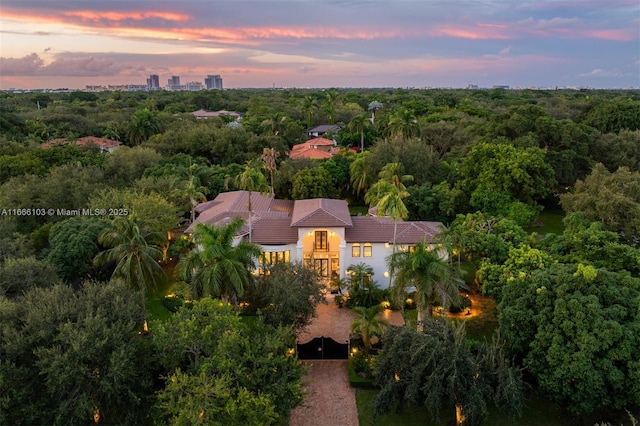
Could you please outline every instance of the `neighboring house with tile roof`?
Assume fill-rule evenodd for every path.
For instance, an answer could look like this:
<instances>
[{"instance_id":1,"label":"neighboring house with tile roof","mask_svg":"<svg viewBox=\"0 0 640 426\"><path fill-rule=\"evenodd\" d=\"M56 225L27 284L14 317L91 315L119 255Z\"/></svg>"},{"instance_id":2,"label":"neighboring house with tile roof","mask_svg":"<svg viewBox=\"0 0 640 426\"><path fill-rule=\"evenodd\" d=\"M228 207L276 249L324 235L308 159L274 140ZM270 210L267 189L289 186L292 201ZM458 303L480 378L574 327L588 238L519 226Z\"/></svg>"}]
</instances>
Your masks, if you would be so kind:
<instances>
[{"instance_id":1,"label":"neighboring house with tile roof","mask_svg":"<svg viewBox=\"0 0 640 426\"><path fill-rule=\"evenodd\" d=\"M342 129L342 127L338 125L320 125L313 128L307 130L307 134L309 138L317 138L322 136L328 133L336 133Z\"/></svg>"},{"instance_id":2,"label":"neighboring house with tile roof","mask_svg":"<svg viewBox=\"0 0 640 426\"><path fill-rule=\"evenodd\" d=\"M326 283L335 277L344 278L348 267L362 262L371 266L374 272L374 278L383 288L389 285L387 259L393 250L394 223L389 217L351 216L346 201L333 199L279 200L252 191L251 200L252 242L261 246L263 255L260 261L263 266L279 262L302 261L316 268ZM248 203L250 194L246 191L234 191L219 194L215 199L199 205L196 210L199 214L195 222L185 232L190 233L198 222L221 226L237 216L249 221ZM436 222L414 221L408 222L397 222L396 243L399 250L406 250L423 240L429 244L440 231L442 223ZM249 228L246 223L236 237L236 241L249 240Z\"/></svg>"},{"instance_id":3,"label":"neighboring house with tile roof","mask_svg":"<svg viewBox=\"0 0 640 426\"><path fill-rule=\"evenodd\" d=\"M302 158L309 159L327 159L331 157L341 149L335 146L335 142L331 140L323 138L316 138L300 144L294 145L289 154L289 158L294 159L298 159Z\"/></svg>"},{"instance_id":4,"label":"neighboring house with tile roof","mask_svg":"<svg viewBox=\"0 0 640 426\"><path fill-rule=\"evenodd\" d=\"M53 146L57 146L66 145L70 143L80 146L89 146L94 145L100 148L101 152L105 153L107 152L111 153L123 144L119 141L91 136L87 136L78 139L72 142L68 139L64 138L60 138L51 140L40 145L40 148L49 148Z\"/></svg>"}]
</instances>

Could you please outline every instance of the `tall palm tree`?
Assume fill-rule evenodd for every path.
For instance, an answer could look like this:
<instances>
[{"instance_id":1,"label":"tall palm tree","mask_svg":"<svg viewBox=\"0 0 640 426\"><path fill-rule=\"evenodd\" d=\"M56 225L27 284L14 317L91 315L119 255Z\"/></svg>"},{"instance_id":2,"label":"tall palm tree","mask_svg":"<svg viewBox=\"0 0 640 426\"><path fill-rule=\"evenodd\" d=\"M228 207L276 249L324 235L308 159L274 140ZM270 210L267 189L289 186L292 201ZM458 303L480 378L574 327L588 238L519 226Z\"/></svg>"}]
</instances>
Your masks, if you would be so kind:
<instances>
[{"instance_id":1,"label":"tall palm tree","mask_svg":"<svg viewBox=\"0 0 640 426\"><path fill-rule=\"evenodd\" d=\"M365 197L365 201L372 206L377 206L377 216L389 216L394 222L393 245L394 254L396 250L397 221L408 219L408 210L403 201L409 194L404 183L414 180L411 175L399 175L401 167L400 163L389 163L384 166L379 174L380 180L370 188ZM390 274L390 283L392 280L393 274Z\"/></svg>"},{"instance_id":2,"label":"tall palm tree","mask_svg":"<svg viewBox=\"0 0 640 426\"><path fill-rule=\"evenodd\" d=\"M337 99L336 93L329 90L326 94L325 100L323 101L322 106L323 111L327 114L328 124L333 124L335 116L336 105Z\"/></svg>"},{"instance_id":3,"label":"tall palm tree","mask_svg":"<svg viewBox=\"0 0 640 426\"><path fill-rule=\"evenodd\" d=\"M265 164L265 168L269 171L270 177L270 192L272 199L275 195L274 190L274 172L276 171L277 167L276 159L279 157L279 153L273 148L267 148L265 147L261 156L262 162L263 160Z\"/></svg>"},{"instance_id":4,"label":"tall palm tree","mask_svg":"<svg viewBox=\"0 0 640 426\"><path fill-rule=\"evenodd\" d=\"M364 134L366 130L371 124L370 120L365 115L361 114L354 117L349 123L347 127L350 131L354 132L358 132L360 135L360 152L364 152Z\"/></svg>"},{"instance_id":5,"label":"tall palm tree","mask_svg":"<svg viewBox=\"0 0 640 426\"><path fill-rule=\"evenodd\" d=\"M117 263L113 273L112 278L121 278L132 287L144 291L156 288L158 282L165 277L165 273L158 263L163 257L162 245L166 243L166 236L162 233L154 230L131 215L126 217L118 217L113 220L111 228L107 229L99 236L98 241L101 245L109 249L101 252L95 257L94 262L101 265L113 261Z\"/></svg>"},{"instance_id":6,"label":"tall palm tree","mask_svg":"<svg viewBox=\"0 0 640 426\"><path fill-rule=\"evenodd\" d=\"M360 191L366 193L369 185L370 177L367 172L367 162L366 158L369 156L370 152L368 151L359 153L351 164L349 172L350 172L350 180L352 187L356 191L356 195L360 195Z\"/></svg>"},{"instance_id":7,"label":"tall palm tree","mask_svg":"<svg viewBox=\"0 0 640 426\"><path fill-rule=\"evenodd\" d=\"M433 250L424 242L419 242L413 251L402 251L393 253L389 259L390 272L396 277L392 291L397 301L401 302L407 289L415 289L415 300L418 313L418 331L422 331L422 326L425 316L431 318L434 304L438 303L447 308L459 297L459 290L465 287L464 281L460 279L459 269L452 266L437 250Z\"/></svg>"},{"instance_id":8,"label":"tall palm tree","mask_svg":"<svg viewBox=\"0 0 640 426\"><path fill-rule=\"evenodd\" d=\"M413 175L402 175L400 174L402 167L401 163L396 162L392 162L394 163L389 163L384 166L379 173L380 179L384 179L388 180L391 184L397 187L401 190L406 190L405 184L413 181Z\"/></svg>"},{"instance_id":9,"label":"tall palm tree","mask_svg":"<svg viewBox=\"0 0 640 426\"><path fill-rule=\"evenodd\" d=\"M240 189L248 191L248 208L249 216L248 220L249 230L249 242L252 242L252 192L256 191L261 193L265 193L269 191L269 186L267 183L266 178L260 169L260 167L253 162L247 161L242 172L238 175L236 177L234 181L235 185Z\"/></svg>"},{"instance_id":10,"label":"tall palm tree","mask_svg":"<svg viewBox=\"0 0 640 426\"><path fill-rule=\"evenodd\" d=\"M383 310L383 306L379 304L368 308L360 306L356 307L353 310L360 315L351 325L351 332L360 334L366 351L368 353L372 346L371 339L374 336L381 336L384 329L389 324L388 321L381 317L380 314Z\"/></svg>"},{"instance_id":11,"label":"tall palm tree","mask_svg":"<svg viewBox=\"0 0 640 426\"><path fill-rule=\"evenodd\" d=\"M312 96L308 95L304 97L303 106L303 110L305 111L307 120L307 129L311 128L313 124L313 119L315 111L318 109L317 100Z\"/></svg>"},{"instance_id":12,"label":"tall palm tree","mask_svg":"<svg viewBox=\"0 0 640 426\"><path fill-rule=\"evenodd\" d=\"M394 185L389 181L381 178L377 183L372 186L365 196L365 201L371 205L377 207L377 216L388 216L394 221L393 246L393 251L396 251L397 222L408 218L408 210L403 200L409 196L409 192Z\"/></svg>"},{"instance_id":13,"label":"tall palm tree","mask_svg":"<svg viewBox=\"0 0 640 426\"><path fill-rule=\"evenodd\" d=\"M176 268L180 278L191 283L193 297L200 298L207 296L219 297L227 301L232 300L235 305L238 297L242 295L252 281L251 272L261 252L259 246L243 241L234 246L234 238L245 222L241 218L236 218L223 227L218 227L200 223L196 224L192 237L193 249L187 256L181 258Z\"/></svg>"},{"instance_id":14,"label":"tall palm tree","mask_svg":"<svg viewBox=\"0 0 640 426\"><path fill-rule=\"evenodd\" d=\"M206 201L206 193L208 193L208 188L202 186L199 177L194 173L198 166L195 164L191 164L187 170L184 186L180 192L181 197L188 198L190 206L190 219L189 223L193 223L195 219L195 207L200 203Z\"/></svg>"},{"instance_id":15,"label":"tall palm tree","mask_svg":"<svg viewBox=\"0 0 640 426\"><path fill-rule=\"evenodd\" d=\"M374 126L375 124L375 113L383 108L384 106L381 102L377 101L373 101L368 105L368 109L372 114L371 118L371 122Z\"/></svg>"},{"instance_id":16,"label":"tall palm tree","mask_svg":"<svg viewBox=\"0 0 640 426\"><path fill-rule=\"evenodd\" d=\"M276 112L268 119L262 121L261 125L268 127L271 132L276 136L281 133L287 120L286 116L279 112Z\"/></svg>"},{"instance_id":17,"label":"tall palm tree","mask_svg":"<svg viewBox=\"0 0 640 426\"><path fill-rule=\"evenodd\" d=\"M387 129L389 136L395 139L400 139L400 144L401 152L404 152L404 147L407 140L411 137L416 136L419 132L419 126L415 115L411 109L404 108L391 115L387 124Z\"/></svg>"}]
</instances>

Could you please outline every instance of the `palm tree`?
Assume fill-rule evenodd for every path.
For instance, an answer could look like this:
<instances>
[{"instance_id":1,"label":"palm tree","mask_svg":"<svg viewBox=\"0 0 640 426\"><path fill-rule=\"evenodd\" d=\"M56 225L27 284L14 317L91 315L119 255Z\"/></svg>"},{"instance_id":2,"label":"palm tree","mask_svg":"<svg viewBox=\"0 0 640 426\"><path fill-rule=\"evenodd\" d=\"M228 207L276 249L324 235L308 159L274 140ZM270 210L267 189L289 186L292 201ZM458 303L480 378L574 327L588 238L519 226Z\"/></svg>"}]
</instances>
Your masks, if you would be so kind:
<instances>
[{"instance_id":1,"label":"palm tree","mask_svg":"<svg viewBox=\"0 0 640 426\"><path fill-rule=\"evenodd\" d=\"M372 206L377 206L377 216L389 216L394 222L393 245L393 251L395 254L396 248L397 221L408 219L408 211L403 201L409 194L404 183L414 180L411 175L398 175L401 168L400 163L389 163L383 167L379 174L380 180L370 188L365 197L365 201ZM392 279L393 274L390 274L390 283Z\"/></svg>"},{"instance_id":2,"label":"palm tree","mask_svg":"<svg viewBox=\"0 0 640 426\"><path fill-rule=\"evenodd\" d=\"M368 106L368 110L372 112L371 121L372 124L375 125L375 113L379 110L381 110L384 106L381 102L377 101L372 101Z\"/></svg>"},{"instance_id":3,"label":"palm tree","mask_svg":"<svg viewBox=\"0 0 640 426\"><path fill-rule=\"evenodd\" d=\"M392 138L399 138L401 142L401 151L404 151L404 146L407 139L417 135L419 131L418 123L415 114L410 110L406 108L403 108L392 115L389 119L387 126L387 131Z\"/></svg>"},{"instance_id":4,"label":"palm tree","mask_svg":"<svg viewBox=\"0 0 640 426\"><path fill-rule=\"evenodd\" d=\"M397 224L398 220L406 220L408 217L408 210L403 200L409 196L409 192L393 185L389 180L382 179L372 186L365 196L365 201L372 206L377 206L377 216L388 216L394 221L393 246L393 251L396 252L396 246Z\"/></svg>"},{"instance_id":5,"label":"palm tree","mask_svg":"<svg viewBox=\"0 0 640 426\"><path fill-rule=\"evenodd\" d=\"M360 334L365 348L365 352L368 352L372 348L371 338L374 336L381 336L384 329L390 323L379 315L383 310L383 306L379 304L368 308L360 306L356 307L353 310L360 315L351 325L351 332Z\"/></svg>"},{"instance_id":6,"label":"palm tree","mask_svg":"<svg viewBox=\"0 0 640 426\"><path fill-rule=\"evenodd\" d=\"M367 168L366 159L370 153L369 151L365 152L362 152L358 154L350 166L350 180L352 187L356 190L356 195L360 195L361 191L366 193L367 189L368 189L370 177L367 173Z\"/></svg>"},{"instance_id":7,"label":"palm tree","mask_svg":"<svg viewBox=\"0 0 640 426\"><path fill-rule=\"evenodd\" d=\"M356 265L351 265L347 268L347 272L351 274L350 280L351 284L350 288L353 290L363 289L365 286L365 281L368 281L373 274L373 268L369 265L361 262Z\"/></svg>"},{"instance_id":8,"label":"palm tree","mask_svg":"<svg viewBox=\"0 0 640 426\"><path fill-rule=\"evenodd\" d=\"M364 152L364 136L365 130L372 124L369 120L365 115L361 114L361 115L356 116L349 122L348 127L350 131L354 132L358 132L360 135L360 152Z\"/></svg>"},{"instance_id":9,"label":"palm tree","mask_svg":"<svg viewBox=\"0 0 640 426\"><path fill-rule=\"evenodd\" d=\"M335 116L336 102L336 92L327 91L325 99L322 104L322 108L327 115L328 120L328 124L333 124Z\"/></svg>"},{"instance_id":10,"label":"palm tree","mask_svg":"<svg viewBox=\"0 0 640 426\"><path fill-rule=\"evenodd\" d=\"M158 263L163 257L162 245L166 243L166 238L164 234L154 230L131 215L126 217L118 217L112 221L112 227L106 230L99 236L98 241L101 245L109 249L101 252L95 257L94 262L100 265L110 262L117 262L112 275L113 278L121 278L129 285L144 292L157 286L158 282L165 277L165 273Z\"/></svg>"},{"instance_id":11,"label":"palm tree","mask_svg":"<svg viewBox=\"0 0 640 426\"><path fill-rule=\"evenodd\" d=\"M190 281L193 297L200 298L207 296L220 297L226 301L232 300L235 305L238 297L242 295L252 281L250 270L254 269L256 259L260 256L261 250L257 245L243 241L234 246L234 238L245 222L241 218L236 218L223 227L219 227L200 223L196 224L192 237L192 241L194 248L188 255L180 260L176 268L180 278L186 281Z\"/></svg>"},{"instance_id":12,"label":"palm tree","mask_svg":"<svg viewBox=\"0 0 640 426\"><path fill-rule=\"evenodd\" d=\"M144 108L133 113L127 129L127 135L130 145L137 145L147 140L151 136L159 132L160 130L160 123L155 114L147 108Z\"/></svg>"},{"instance_id":13,"label":"palm tree","mask_svg":"<svg viewBox=\"0 0 640 426\"><path fill-rule=\"evenodd\" d=\"M459 290L465 287L464 283L459 277L459 269L455 268L435 250L431 249L425 242L419 242L413 251L402 251L393 253L389 259L390 272L395 275L396 279L392 290L398 302L402 301L406 290L411 288L415 289L415 300L418 313L418 331L421 331L424 317L432 317L434 303L438 303L446 308L450 306L452 302L459 297Z\"/></svg>"},{"instance_id":14,"label":"palm tree","mask_svg":"<svg viewBox=\"0 0 640 426\"><path fill-rule=\"evenodd\" d=\"M276 160L279 156L279 153L273 148L268 148L264 147L261 158L265 164L265 168L269 171L270 175L270 193L272 198L275 196L274 191L274 173L277 168Z\"/></svg>"},{"instance_id":15,"label":"palm tree","mask_svg":"<svg viewBox=\"0 0 640 426\"><path fill-rule=\"evenodd\" d=\"M397 187L401 190L406 190L405 184L413 181L413 175L400 175L402 165L397 162L393 163L389 163L384 166L379 173L379 178L388 180L392 185Z\"/></svg>"},{"instance_id":16,"label":"palm tree","mask_svg":"<svg viewBox=\"0 0 640 426\"><path fill-rule=\"evenodd\" d=\"M307 123L307 127L308 129L312 127L314 113L318 108L317 104L317 100L313 97L309 95L304 97L303 109L306 113Z\"/></svg>"},{"instance_id":17,"label":"palm tree","mask_svg":"<svg viewBox=\"0 0 640 426\"><path fill-rule=\"evenodd\" d=\"M240 189L248 191L248 208L249 216L248 220L249 230L249 242L253 241L252 240L252 192L256 191L261 193L265 193L270 190L265 177L260 168L251 161L246 161L243 172L236 176L234 183Z\"/></svg>"},{"instance_id":18,"label":"palm tree","mask_svg":"<svg viewBox=\"0 0 640 426\"><path fill-rule=\"evenodd\" d=\"M193 164L188 167L185 185L181 192L181 196L189 199L190 209L190 219L189 223L193 223L195 219L195 207L200 203L206 201L206 194L209 190L200 184L200 179L194 173L198 166Z\"/></svg>"},{"instance_id":19,"label":"palm tree","mask_svg":"<svg viewBox=\"0 0 640 426\"><path fill-rule=\"evenodd\" d=\"M270 118L262 121L261 125L268 127L272 133L276 136L283 130L284 125L288 118L279 112L277 112Z\"/></svg>"}]
</instances>

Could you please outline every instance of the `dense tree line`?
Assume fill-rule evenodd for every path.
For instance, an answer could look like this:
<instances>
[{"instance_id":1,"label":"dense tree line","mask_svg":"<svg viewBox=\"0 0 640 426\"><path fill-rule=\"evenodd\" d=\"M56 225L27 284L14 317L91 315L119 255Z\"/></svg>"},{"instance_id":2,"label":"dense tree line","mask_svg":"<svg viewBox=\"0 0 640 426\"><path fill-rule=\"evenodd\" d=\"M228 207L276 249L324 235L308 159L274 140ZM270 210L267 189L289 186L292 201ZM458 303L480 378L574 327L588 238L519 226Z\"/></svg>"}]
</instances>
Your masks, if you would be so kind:
<instances>
[{"instance_id":1,"label":"dense tree line","mask_svg":"<svg viewBox=\"0 0 640 426\"><path fill-rule=\"evenodd\" d=\"M295 266L260 277L261 287L252 287L253 278L225 270L206 270L217 258L184 257L189 244L171 233L194 221L194 206L226 190L243 189L273 194L279 198L337 197L356 205L377 205L397 220L436 220L446 224L443 244L454 248L452 258L470 262L476 271L475 282L498 302L500 327L506 351L524 371L524 377L576 416L639 405L638 336L640 209L640 95L635 91L433 90L373 89L351 90L303 90L293 89L186 92L37 93L25 94L0 93L0 389L0 413L8 423L86 423L93 415L106 422L135 423L151 418L162 423L203 421L228 423L269 424L285 416L299 401L300 366L286 356L292 327L299 328L308 321L321 298L313 279ZM235 310L207 300L185 307L146 338L138 335L146 316L139 291L148 290L159 264L174 256L192 260L182 277L202 291L193 295L221 297L235 305L247 299L264 308L264 324L244 328ZM290 160L287 154L293 145L307 140L306 129L333 122L343 129L330 135L343 150L328 160ZM544 208L567 211L564 234L529 235L521 227L531 225ZM42 149L39 144L61 137L72 141L88 135L118 140L125 145L111 154L71 144ZM502 395L498 382L481 383L487 394L462 394L456 406ZM455 362L463 369L486 364L486 350L463 351ZM225 116L199 121L190 113L200 108L242 112L241 122ZM416 401L425 395L398 393L396 389L380 400L383 412L399 400ZM229 333L218 337L194 328L204 322L224 321ZM292 281L302 290L274 309L273 302ZM266 375L275 368L291 379L282 389ZM466 348L450 329L427 323L457 346ZM427 345L424 334L397 336L415 347ZM233 359L233 365L246 368L244 377L232 368L226 353L244 353L247 359ZM192 327L191 343L171 338ZM246 377L253 374L268 391L261 392ZM270 364L261 358L260 350L277 354ZM424 310L436 302L425 289ZM79 218L82 208L103 213ZM221 242L209 229L202 238ZM238 271L250 263L238 257ZM413 285L410 274L400 284ZM211 278L226 275L223 283Z\"/></svg>"}]
</instances>

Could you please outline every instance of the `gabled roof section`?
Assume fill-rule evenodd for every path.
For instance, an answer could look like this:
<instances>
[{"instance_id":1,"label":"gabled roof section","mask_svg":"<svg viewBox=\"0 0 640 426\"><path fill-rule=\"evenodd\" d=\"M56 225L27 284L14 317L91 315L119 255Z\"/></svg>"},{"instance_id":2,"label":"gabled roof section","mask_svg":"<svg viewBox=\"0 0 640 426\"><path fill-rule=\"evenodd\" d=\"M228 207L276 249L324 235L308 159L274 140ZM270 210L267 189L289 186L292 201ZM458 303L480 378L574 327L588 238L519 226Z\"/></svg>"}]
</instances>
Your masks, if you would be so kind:
<instances>
[{"instance_id":1,"label":"gabled roof section","mask_svg":"<svg viewBox=\"0 0 640 426\"><path fill-rule=\"evenodd\" d=\"M249 218L249 191L233 191L219 194L214 200L199 204L195 210L200 214L196 220L185 232L192 232L195 223L204 223L216 225L222 225L227 221L234 218L239 217L247 221ZM293 201L281 200L274 200L269 196L265 196L258 192L251 192L251 208L252 212L251 219L255 223L260 217L274 217L289 218L293 207Z\"/></svg>"},{"instance_id":2,"label":"gabled roof section","mask_svg":"<svg viewBox=\"0 0 640 426\"><path fill-rule=\"evenodd\" d=\"M331 158L335 153L339 151L339 148L335 147L335 141L319 137L300 144L294 145L288 156L293 159L301 158L318 159L324 159Z\"/></svg>"},{"instance_id":3,"label":"gabled roof section","mask_svg":"<svg viewBox=\"0 0 640 426\"><path fill-rule=\"evenodd\" d=\"M290 226L290 217L281 218L263 217L253 223L252 236L252 242L265 245L275 245L296 243L298 238L298 233L296 228Z\"/></svg>"},{"instance_id":4,"label":"gabled roof section","mask_svg":"<svg viewBox=\"0 0 640 426\"><path fill-rule=\"evenodd\" d=\"M360 217L352 217L353 227L345 229L345 238L348 243L364 242L377 243L393 243L394 223L389 217L366 216ZM421 241L431 242L435 236L440 232L441 222L398 222L396 229L396 244L415 244Z\"/></svg>"},{"instance_id":5,"label":"gabled roof section","mask_svg":"<svg viewBox=\"0 0 640 426\"><path fill-rule=\"evenodd\" d=\"M332 157L333 155L332 153L307 145L302 145L299 149L295 149L290 152L289 158L294 159L306 158L307 159L327 159Z\"/></svg>"},{"instance_id":6,"label":"gabled roof section","mask_svg":"<svg viewBox=\"0 0 640 426\"><path fill-rule=\"evenodd\" d=\"M295 201L291 219L291 227L352 227L352 222L349 210L346 201L342 200L328 199L310 199Z\"/></svg>"}]
</instances>

